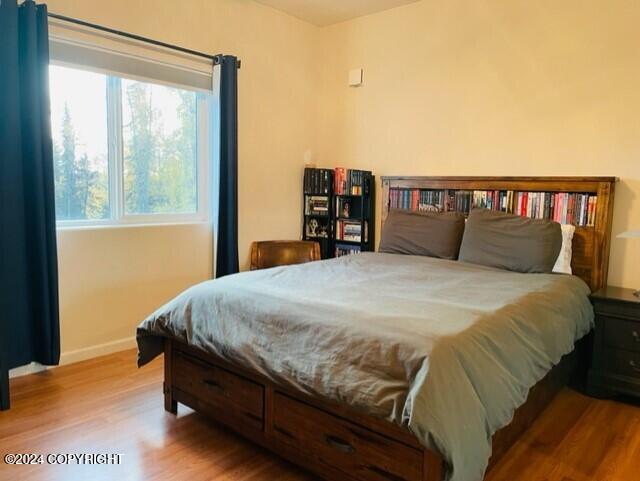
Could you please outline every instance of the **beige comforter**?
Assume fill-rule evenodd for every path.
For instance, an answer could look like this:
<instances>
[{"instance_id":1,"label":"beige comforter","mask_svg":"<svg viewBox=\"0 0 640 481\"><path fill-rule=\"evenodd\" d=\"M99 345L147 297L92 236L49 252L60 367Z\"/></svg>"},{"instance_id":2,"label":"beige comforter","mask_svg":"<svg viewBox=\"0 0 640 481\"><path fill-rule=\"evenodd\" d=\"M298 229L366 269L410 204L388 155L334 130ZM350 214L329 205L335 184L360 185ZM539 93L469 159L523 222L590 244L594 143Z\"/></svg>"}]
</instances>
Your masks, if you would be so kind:
<instances>
[{"instance_id":1,"label":"beige comforter","mask_svg":"<svg viewBox=\"0 0 640 481\"><path fill-rule=\"evenodd\" d=\"M150 315L137 329L141 366L162 351L161 336L171 336L259 372L274 381L314 395L345 403L407 427L426 445L442 453L448 464L450 481L481 481L491 451L491 435L510 421L515 409L525 401L528 391L592 326L593 314L588 299L589 287L576 277L562 275L520 274L458 262L423 257L365 253L321 262L242 273L194 286Z\"/></svg>"}]
</instances>

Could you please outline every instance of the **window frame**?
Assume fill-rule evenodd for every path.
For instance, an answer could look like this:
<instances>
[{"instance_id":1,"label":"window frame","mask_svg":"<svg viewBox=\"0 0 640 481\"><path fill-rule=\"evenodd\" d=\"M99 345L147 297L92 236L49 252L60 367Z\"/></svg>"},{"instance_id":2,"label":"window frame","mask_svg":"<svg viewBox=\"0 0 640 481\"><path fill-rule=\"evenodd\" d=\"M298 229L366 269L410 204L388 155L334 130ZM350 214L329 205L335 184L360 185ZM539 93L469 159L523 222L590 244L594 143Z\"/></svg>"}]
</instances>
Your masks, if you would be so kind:
<instances>
[{"instance_id":1,"label":"window frame","mask_svg":"<svg viewBox=\"0 0 640 481\"><path fill-rule=\"evenodd\" d=\"M109 217L105 219L56 220L56 229L67 230L86 228L196 223L209 222L211 215L208 198L210 188L209 173L213 139L211 137L212 107L214 100L212 93L205 93L175 85L170 85L160 82L154 84L173 88L192 91L196 94L197 137L196 142L196 170L197 174L196 191L196 212L188 213L126 214L125 207L124 162L121 80L127 77L81 66L52 60L49 66L57 66L79 70L92 71L106 76L108 168L109 178ZM151 84L155 83L147 80L132 79Z\"/></svg>"}]
</instances>

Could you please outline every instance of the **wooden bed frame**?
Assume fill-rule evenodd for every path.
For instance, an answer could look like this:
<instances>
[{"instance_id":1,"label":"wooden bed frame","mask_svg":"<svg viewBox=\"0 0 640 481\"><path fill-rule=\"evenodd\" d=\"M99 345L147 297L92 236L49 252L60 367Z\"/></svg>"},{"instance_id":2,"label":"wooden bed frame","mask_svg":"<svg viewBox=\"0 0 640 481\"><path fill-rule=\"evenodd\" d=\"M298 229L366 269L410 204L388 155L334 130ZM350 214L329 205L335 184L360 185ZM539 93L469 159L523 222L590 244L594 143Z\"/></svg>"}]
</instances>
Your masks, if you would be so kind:
<instances>
[{"instance_id":1,"label":"wooden bed frame","mask_svg":"<svg viewBox=\"0 0 640 481\"><path fill-rule=\"evenodd\" d=\"M361 481L442 481L446 473L446 467L440 454L423 447L407 429L369 415L344 405L310 396L275 384L257 372L235 365L173 339L165 339L165 410L176 414L178 401L224 424L251 440L328 480ZM598 195L595 227L577 227L573 245L573 270L595 290L606 285L615 183L617 179L610 177L541 177L382 177L382 223L388 215L390 190L395 188L477 190L513 190L517 191L589 193ZM490 460L489 469L502 457L570 379L579 363L578 354L589 340L584 339L530 391L527 401L517 410L511 423L493 436L493 454Z\"/></svg>"}]
</instances>

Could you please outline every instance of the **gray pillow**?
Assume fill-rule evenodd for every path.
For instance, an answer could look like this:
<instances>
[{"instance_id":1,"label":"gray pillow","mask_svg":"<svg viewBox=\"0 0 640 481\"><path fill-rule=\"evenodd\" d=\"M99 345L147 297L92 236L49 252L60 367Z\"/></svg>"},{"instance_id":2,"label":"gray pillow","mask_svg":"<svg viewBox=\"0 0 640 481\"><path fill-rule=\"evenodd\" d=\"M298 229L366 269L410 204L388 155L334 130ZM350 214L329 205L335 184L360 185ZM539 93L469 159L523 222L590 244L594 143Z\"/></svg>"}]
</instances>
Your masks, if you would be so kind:
<instances>
[{"instance_id":1,"label":"gray pillow","mask_svg":"<svg viewBox=\"0 0 640 481\"><path fill-rule=\"evenodd\" d=\"M466 225L459 257L460 261L501 268L512 271L527 273L551 273L560 251L562 244L561 225L550 220L535 219L483 209L473 209L470 214Z\"/></svg>"},{"instance_id":2,"label":"gray pillow","mask_svg":"<svg viewBox=\"0 0 640 481\"><path fill-rule=\"evenodd\" d=\"M455 212L439 213L421 213L402 210L391 210L382 230L379 252L414 255L419 255L453 260L457 259L464 230L465 221L463 216Z\"/></svg>"}]
</instances>

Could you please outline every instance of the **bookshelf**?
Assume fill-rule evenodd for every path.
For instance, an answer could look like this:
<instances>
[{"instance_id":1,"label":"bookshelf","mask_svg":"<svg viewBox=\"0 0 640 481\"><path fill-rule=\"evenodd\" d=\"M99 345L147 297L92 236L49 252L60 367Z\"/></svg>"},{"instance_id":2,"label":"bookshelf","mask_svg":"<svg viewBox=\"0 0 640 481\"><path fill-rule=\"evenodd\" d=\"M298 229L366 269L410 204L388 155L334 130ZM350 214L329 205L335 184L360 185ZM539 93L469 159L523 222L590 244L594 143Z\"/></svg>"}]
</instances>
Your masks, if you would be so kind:
<instances>
[{"instance_id":1,"label":"bookshelf","mask_svg":"<svg viewBox=\"0 0 640 481\"><path fill-rule=\"evenodd\" d=\"M373 251L375 247L375 178L370 171L352 170L339 168L331 169L305 169L303 197L303 218L302 239L320 242L322 258L324 259L366 251ZM330 184L326 185L326 179L330 179Z\"/></svg>"},{"instance_id":2,"label":"bookshelf","mask_svg":"<svg viewBox=\"0 0 640 481\"><path fill-rule=\"evenodd\" d=\"M334 184L333 169L313 169L307 168L304 173L303 194L303 217L302 240L319 242L322 260L333 257L334 246L333 239L334 235L333 231L334 225L333 213L334 209L334 194L333 190Z\"/></svg>"},{"instance_id":3,"label":"bookshelf","mask_svg":"<svg viewBox=\"0 0 640 481\"><path fill-rule=\"evenodd\" d=\"M334 172L334 188L335 194L334 209L335 226L334 233L334 253L336 257L367 251L373 251L375 247L374 239L375 227L374 223L375 215L375 178L370 171L354 170L349 170L337 167Z\"/></svg>"},{"instance_id":4,"label":"bookshelf","mask_svg":"<svg viewBox=\"0 0 640 481\"><path fill-rule=\"evenodd\" d=\"M580 227L593 227L595 223L596 206L598 201L597 192L536 192L525 190L482 190L393 188L389 189L388 209L441 212L454 211L467 215L472 208L482 208L539 219L550 219L562 224L570 224Z\"/></svg>"}]
</instances>

